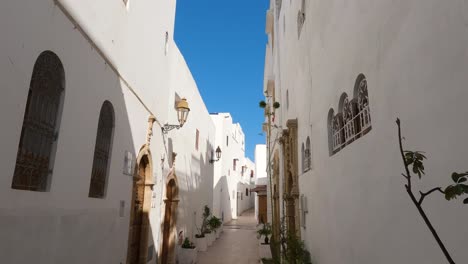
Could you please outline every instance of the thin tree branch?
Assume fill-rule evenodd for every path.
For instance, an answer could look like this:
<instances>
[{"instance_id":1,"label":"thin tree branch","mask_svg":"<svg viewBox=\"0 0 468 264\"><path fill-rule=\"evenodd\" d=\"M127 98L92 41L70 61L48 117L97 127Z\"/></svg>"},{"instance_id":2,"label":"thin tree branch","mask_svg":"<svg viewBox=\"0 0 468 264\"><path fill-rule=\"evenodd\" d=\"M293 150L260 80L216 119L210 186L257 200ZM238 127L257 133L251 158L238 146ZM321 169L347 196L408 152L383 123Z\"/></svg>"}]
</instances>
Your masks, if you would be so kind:
<instances>
[{"instance_id":1,"label":"thin tree branch","mask_svg":"<svg viewBox=\"0 0 468 264\"><path fill-rule=\"evenodd\" d=\"M403 147L402 143L401 128L400 124L400 120L401 119L397 118L396 122L398 126L398 134L400 151L401 155L404 165L406 172L406 177L408 182L407 185L407 189L411 191L411 174L405 159Z\"/></svg>"},{"instance_id":2,"label":"thin tree branch","mask_svg":"<svg viewBox=\"0 0 468 264\"><path fill-rule=\"evenodd\" d=\"M446 194L445 193L441 188L442 187L436 187L432 189L425 193L421 192L422 191L419 191L420 195L421 195L419 200L418 203L420 205L421 205L425 197L434 192L434 191L438 191L442 193L442 194Z\"/></svg>"},{"instance_id":3,"label":"thin tree branch","mask_svg":"<svg viewBox=\"0 0 468 264\"><path fill-rule=\"evenodd\" d=\"M432 189L426 193L421 192L421 197L418 202L412 191L411 186L411 176L409 168L405 158L402 143L401 131L400 122L399 118L397 118L396 122L398 126L398 132L400 152L404 165L406 171L406 175L402 175L407 179L407 184L405 184L405 187L409 196L423 219L427 227L428 227L437 243L444 254L447 260L451 264L455 264L449 253L436 231L423 209L421 205L422 201L423 201L424 197L435 191L439 188L442 193L440 187Z\"/></svg>"}]
</instances>

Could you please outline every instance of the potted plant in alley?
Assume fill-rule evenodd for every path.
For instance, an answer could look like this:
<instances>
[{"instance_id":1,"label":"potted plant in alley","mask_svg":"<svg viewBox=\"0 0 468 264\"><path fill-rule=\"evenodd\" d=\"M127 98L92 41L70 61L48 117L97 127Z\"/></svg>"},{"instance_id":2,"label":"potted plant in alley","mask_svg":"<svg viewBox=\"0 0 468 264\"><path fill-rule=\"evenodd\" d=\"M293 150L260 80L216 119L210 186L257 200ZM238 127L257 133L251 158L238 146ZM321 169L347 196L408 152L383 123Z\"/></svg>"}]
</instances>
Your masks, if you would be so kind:
<instances>
[{"instance_id":1,"label":"potted plant in alley","mask_svg":"<svg viewBox=\"0 0 468 264\"><path fill-rule=\"evenodd\" d=\"M197 250L203 252L207 250L207 240L204 234L202 233L195 235L195 243Z\"/></svg>"},{"instance_id":2,"label":"potted plant in alley","mask_svg":"<svg viewBox=\"0 0 468 264\"><path fill-rule=\"evenodd\" d=\"M211 214L210 209L206 204L202 215L202 224L198 234L195 235L195 242L196 246L198 249L198 251L207 251L208 241L209 238L204 234L207 234L208 222L207 220L210 215Z\"/></svg>"},{"instance_id":3,"label":"potted plant in alley","mask_svg":"<svg viewBox=\"0 0 468 264\"><path fill-rule=\"evenodd\" d=\"M197 252L198 250L194 244L186 237L178 253L178 258L179 264L192 264L196 263L197 259Z\"/></svg>"},{"instance_id":4,"label":"potted plant in alley","mask_svg":"<svg viewBox=\"0 0 468 264\"><path fill-rule=\"evenodd\" d=\"M257 238L260 239L263 235L264 237L264 244L269 244L269 237L271 234L272 233L270 224L268 223L264 223L262 228L258 230L257 231Z\"/></svg>"},{"instance_id":5,"label":"potted plant in alley","mask_svg":"<svg viewBox=\"0 0 468 264\"><path fill-rule=\"evenodd\" d=\"M207 239L207 245L210 246L211 246L216 238L214 232L212 232L212 230L207 229L205 232L205 236Z\"/></svg>"},{"instance_id":6,"label":"potted plant in alley","mask_svg":"<svg viewBox=\"0 0 468 264\"><path fill-rule=\"evenodd\" d=\"M213 231L215 232L215 237L218 238L219 238L221 232L220 228L222 223L220 219L215 216L212 216L208 221L209 228Z\"/></svg>"}]
</instances>

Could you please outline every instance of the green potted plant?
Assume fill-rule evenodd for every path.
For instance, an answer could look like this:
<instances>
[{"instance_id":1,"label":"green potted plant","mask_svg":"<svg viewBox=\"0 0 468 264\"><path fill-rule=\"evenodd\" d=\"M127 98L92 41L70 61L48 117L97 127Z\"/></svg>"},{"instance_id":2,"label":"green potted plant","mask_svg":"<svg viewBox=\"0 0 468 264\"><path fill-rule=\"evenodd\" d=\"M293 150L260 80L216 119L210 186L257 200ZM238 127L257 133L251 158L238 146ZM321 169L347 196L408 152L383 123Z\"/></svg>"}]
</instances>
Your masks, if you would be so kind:
<instances>
[{"instance_id":1,"label":"green potted plant","mask_svg":"<svg viewBox=\"0 0 468 264\"><path fill-rule=\"evenodd\" d=\"M203 252L207 250L207 239L204 234L200 232L200 234L196 234L195 237L195 243L197 250Z\"/></svg>"},{"instance_id":2,"label":"green potted plant","mask_svg":"<svg viewBox=\"0 0 468 264\"><path fill-rule=\"evenodd\" d=\"M215 237L218 238L221 232L219 229L220 228L222 223L221 224L221 219L217 218L216 216L212 216L208 221L208 225L210 229L211 230L215 232Z\"/></svg>"},{"instance_id":3,"label":"green potted plant","mask_svg":"<svg viewBox=\"0 0 468 264\"><path fill-rule=\"evenodd\" d=\"M260 239L263 235L264 237L264 244L269 244L269 236L270 236L272 232L271 227L269 223L264 223L262 228L258 230L257 231L257 238Z\"/></svg>"},{"instance_id":4,"label":"green potted plant","mask_svg":"<svg viewBox=\"0 0 468 264\"><path fill-rule=\"evenodd\" d=\"M194 243L193 243L186 237L178 253L178 258L179 264L192 264L196 263L197 259L197 249Z\"/></svg>"},{"instance_id":5,"label":"green potted plant","mask_svg":"<svg viewBox=\"0 0 468 264\"><path fill-rule=\"evenodd\" d=\"M198 249L198 251L206 251L209 244L209 240L212 238L206 236L208 228L208 223L207 218L211 215L210 208L206 205L205 204L202 216L202 224L200 229L196 228L199 230L199 234L195 234L195 242L196 246Z\"/></svg>"}]
</instances>

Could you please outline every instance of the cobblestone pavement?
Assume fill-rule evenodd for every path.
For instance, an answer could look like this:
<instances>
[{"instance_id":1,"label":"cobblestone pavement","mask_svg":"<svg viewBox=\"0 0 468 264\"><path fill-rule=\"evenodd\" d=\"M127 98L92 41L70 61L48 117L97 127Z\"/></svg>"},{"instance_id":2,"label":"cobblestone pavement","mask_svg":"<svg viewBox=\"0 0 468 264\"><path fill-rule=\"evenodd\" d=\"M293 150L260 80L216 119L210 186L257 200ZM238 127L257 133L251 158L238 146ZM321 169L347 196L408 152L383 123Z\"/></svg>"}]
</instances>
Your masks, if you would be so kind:
<instances>
[{"instance_id":1,"label":"cobblestone pavement","mask_svg":"<svg viewBox=\"0 0 468 264\"><path fill-rule=\"evenodd\" d=\"M259 263L258 250L258 241L256 237L256 222L254 216L254 209L250 209L242 214L237 220L234 220L224 225L224 230L219 239L216 240L211 247L209 247L207 252L198 252L198 264L255 264Z\"/></svg>"}]
</instances>

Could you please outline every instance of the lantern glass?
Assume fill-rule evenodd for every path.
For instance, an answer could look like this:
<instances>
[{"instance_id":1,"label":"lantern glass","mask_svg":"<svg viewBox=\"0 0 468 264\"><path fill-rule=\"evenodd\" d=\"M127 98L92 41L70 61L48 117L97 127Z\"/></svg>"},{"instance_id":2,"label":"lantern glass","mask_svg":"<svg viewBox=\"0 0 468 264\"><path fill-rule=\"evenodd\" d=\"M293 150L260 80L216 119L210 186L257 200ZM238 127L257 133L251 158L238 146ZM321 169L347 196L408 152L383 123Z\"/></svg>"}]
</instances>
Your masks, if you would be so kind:
<instances>
[{"instance_id":1,"label":"lantern glass","mask_svg":"<svg viewBox=\"0 0 468 264\"><path fill-rule=\"evenodd\" d=\"M217 159L220 159L221 155L221 151L222 152L219 146L218 146L216 150L216 155Z\"/></svg>"}]
</instances>

